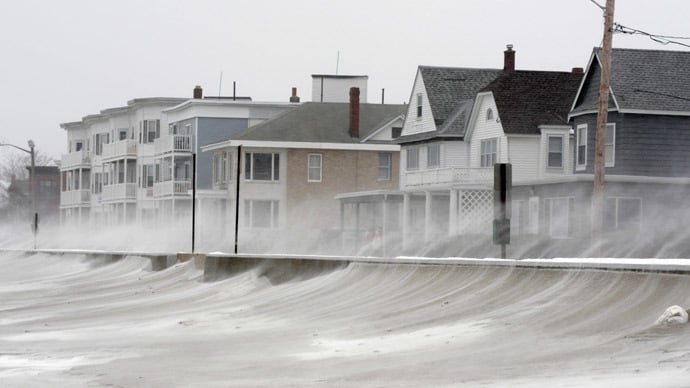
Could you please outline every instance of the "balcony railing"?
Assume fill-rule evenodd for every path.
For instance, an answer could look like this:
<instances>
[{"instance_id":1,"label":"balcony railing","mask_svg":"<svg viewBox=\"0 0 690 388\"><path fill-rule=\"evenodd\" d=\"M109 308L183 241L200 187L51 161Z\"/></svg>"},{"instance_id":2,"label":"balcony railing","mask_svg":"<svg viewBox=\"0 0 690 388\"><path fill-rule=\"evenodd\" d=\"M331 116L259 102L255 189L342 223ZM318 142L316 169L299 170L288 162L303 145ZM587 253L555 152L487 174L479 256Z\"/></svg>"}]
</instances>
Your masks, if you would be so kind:
<instances>
[{"instance_id":1,"label":"balcony railing","mask_svg":"<svg viewBox=\"0 0 690 388\"><path fill-rule=\"evenodd\" d=\"M103 145L102 157L104 160L111 159L118 159L130 156L136 156L136 152L137 144L133 139L127 139Z\"/></svg>"},{"instance_id":2,"label":"balcony railing","mask_svg":"<svg viewBox=\"0 0 690 388\"><path fill-rule=\"evenodd\" d=\"M457 184L489 184L493 182L493 168L461 168L451 167L449 168L443 168L426 170L412 171L405 172L403 177L404 181L403 185L406 187L430 187Z\"/></svg>"},{"instance_id":3,"label":"balcony railing","mask_svg":"<svg viewBox=\"0 0 690 388\"><path fill-rule=\"evenodd\" d=\"M173 196L173 195L180 196L188 196L189 192L192 188L191 181L165 181L163 182L159 182L154 184L154 197Z\"/></svg>"},{"instance_id":4,"label":"balcony railing","mask_svg":"<svg viewBox=\"0 0 690 388\"><path fill-rule=\"evenodd\" d=\"M90 157L89 153L84 150L73 152L67 154L63 154L61 160L61 165L60 165L63 170L68 168L82 166L90 166Z\"/></svg>"},{"instance_id":5,"label":"balcony railing","mask_svg":"<svg viewBox=\"0 0 690 388\"><path fill-rule=\"evenodd\" d=\"M79 190L65 191L60 193L60 205L65 206L88 205L90 202L90 192L87 188L86 190Z\"/></svg>"},{"instance_id":6,"label":"balcony railing","mask_svg":"<svg viewBox=\"0 0 690 388\"><path fill-rule=\"evenodd\" d=\"M104 185L102 192L101 200L105 202L127 200L136 200L136 183L124 183L122 184L118 184Z\"/></svg>"},{"instance_id":7,"label":"balcony railing","mask_svg":"<svg viewBox=\"0 0 690 388\"><path fill-rule=\"evenodd\" d=\"M154 141L156 155L173 152L193 152L192 135L170 135L168 136L163 136L159 138Z\"/></svg>"}]
</instances>

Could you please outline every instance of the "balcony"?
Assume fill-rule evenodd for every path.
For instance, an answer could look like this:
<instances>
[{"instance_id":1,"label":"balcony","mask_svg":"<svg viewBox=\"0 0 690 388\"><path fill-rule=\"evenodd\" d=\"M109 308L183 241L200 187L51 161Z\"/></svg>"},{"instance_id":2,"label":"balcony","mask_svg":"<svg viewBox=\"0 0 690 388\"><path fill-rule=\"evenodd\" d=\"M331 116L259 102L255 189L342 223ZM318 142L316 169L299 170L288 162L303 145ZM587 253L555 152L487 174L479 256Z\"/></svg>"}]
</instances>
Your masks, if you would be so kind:
<instances>
[{"instance_id":1,"label":"balcony","mask_svg":"<svg viewBox=\"0 0 690 388\"><path fill-rule=\"evenodd\" d=\"M412 171L408 171L403 174L403 187L410 188L415 187L417 188L428 187L449 186L455 184L475 184L480 185L493 184L493 168L463 168L452 167L448 168L443 168L426 170Z\"/></svg>"},{"instance_id":2,"label":"balcony","mask_svg":"<svg viewBox=\"0 0 690 388\"><path fill-rule=\"evenodd\" d=\"M84 190L79 190L65 191L60 193L60 207L85 206L90 206L90 191L87 189Z\"/></svg>"},{"instance_id":3,"label":"balcony","mask_svg":"<svg viewBox=\"0 0 690 388\"><path fill-rule=\"evenodd\" d=\"M136 149L137 143L132 139L123 140L103 145L102 157L104 161L109 160L120 159L128 157L136 157Z\"/></svg>"},{"instance_id":4,"label":"balcony","mask_svg":"<svg viewBox=\"0 0 690 388\"><path fill-rule=\"evenodd\" d=\"M84 150L73 152L67 154L63 154L61 160L61 164L60 166L62 170L73 168L82 167L90 167L90 157L89 153Z\"/></svg>"},{"instance_id":5,"label":"balcony","mask_svg":"<svg viewBox=\"0 0 690 388\"><path fill-rule=\"evenodd\" d=\"M124 201L131 200L136 200L136 183L122 183L124 184L119 184L103 185L101 199L104 202Z\"/></svg>"},{"instance_id":6,"label":"balcony","mask_svg":"<svg viewBox=\"0 0 690 388\"><path fill-rule=\"evenodd\" d=\"M158 155L174 152L193 152L192 135L170 135L168 136L163 136L159 138L154 140L155 154Z\"/></svg>"},{"instance_id":7,"label":"balcony","mask_svg":"<svg viewBox=\"0 0 690 388\"><path fill-rule=\"evenodd\" d=\"M192 188L192 184L191 181L166 181L162 182L154 183L154 197L177 196L189 196L189 192Z\"/></svg>"}]
</instances>

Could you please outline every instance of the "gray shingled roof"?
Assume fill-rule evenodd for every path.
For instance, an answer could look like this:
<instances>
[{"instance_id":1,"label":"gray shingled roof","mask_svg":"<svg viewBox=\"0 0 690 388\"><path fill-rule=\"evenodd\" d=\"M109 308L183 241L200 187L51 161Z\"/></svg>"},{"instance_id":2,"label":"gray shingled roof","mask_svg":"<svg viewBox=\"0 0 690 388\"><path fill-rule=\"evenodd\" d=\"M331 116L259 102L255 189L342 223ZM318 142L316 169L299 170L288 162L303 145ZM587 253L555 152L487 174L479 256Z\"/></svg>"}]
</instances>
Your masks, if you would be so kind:
<instances>
[{"instance_id":1,"label":"gray shingled roof","mask_svg":"<svg viewBox=\"0 0 690 388\"><path fill-rule=\"evenodd\" d=\"M615 48L612 53L611 89L621 110L640 110L663 111L690 112L690 52L657 50L623 49ZM600 48L595 48L593 53L597 56L592 62L587 81L584 85L574 112L596 109L596 100L594 96L594 91L598 92L598 87L600 68L597 58L600 54Z\"/></svg>"},{"instance_id":2,"label":"gray shingled roof","mask_svg":"<svg viewBox=\"0 0 690 388\"><path fill-rule=\"evenodd\" d=\"M497 107L499 116L505 133L512 134L539 134L539 125L564 125L568 123L567 117L570 107L579 87L583 74L563 72L531 71L515 71L502 74L481 92L492 91Z\"/></svg>"},{"instance_id":3,"label":"gray shingled roof","mask_svg":"<svg viewBox=\"0 0 690 388\"><path fill-rule=\"evenodd\" d=\"M418 66L422 77L435 122L436 127L435 131L406 136L399 138L398 143L406 143L438 138L462 138L465 133L465 126L471 110L473 102L478 91L487 85L503 72L499 69L487 69L465 68Z\"/></svg>"},{"instance_id":4,"label":"gray shingled roof","mask_svg":"<svg viewBox=\"0 0 690 388\"><path fill-rule=\"evenodd\" d=\"M360 104L360 138L352 138L349 133L349 103L328 103L306 102L295 108L282 113L273 119L251 127L230 137L229 140L280 141L303 142L354 143L358 143L374 131L393 119L406 112L406 105L378 104Z\"/></svg>"}]
</instances>

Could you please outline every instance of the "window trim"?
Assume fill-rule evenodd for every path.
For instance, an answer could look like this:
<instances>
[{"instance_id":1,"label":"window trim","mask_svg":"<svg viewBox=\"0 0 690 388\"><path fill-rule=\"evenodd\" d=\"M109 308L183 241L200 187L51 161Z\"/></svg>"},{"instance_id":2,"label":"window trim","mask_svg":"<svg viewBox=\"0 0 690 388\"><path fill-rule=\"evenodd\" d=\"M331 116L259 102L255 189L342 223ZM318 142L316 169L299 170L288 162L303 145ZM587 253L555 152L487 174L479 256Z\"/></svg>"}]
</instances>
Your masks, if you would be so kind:
<instances>
[{"instance_id":1,"label":"window trim","mask_svg":"<svg viewBox=\"0 0 690 388\"><path fill-rule=\"evenodd\" d=\"M406 170L410 171L414 171L419 170L419 157L420 151L419 153L420 148L418 147L411 147L406 149ZM410 156L412 152L413 153L417 156L415 156L416 162L414 166L411 165L411 160Z\"/></svg>"},{"instance_id":2,"label":"window trim","mask_svg":"<svg viewBox=\"0 0 690 388\"><path fill-rule=\"evenodd\" d=\"M493 111L492 108L487 108L486 113L486 117L485 115L486 121L490 121L494 119Z\"/></svg>"},{"instance_id":3,"label":"window trim","mask_svg":"<svg viewBox=\"0 0 690 388\"><path fill-rule=\"evenodd\" d=\"M616 122L612 123L607 123L606 126L605 142L604 151L604 162L605 167L615 167L615 156L616 134ZM612 142L610 143L607 142L606 135L608 132L610 127L612 130ZM606 160L606 151L609 146L611 147L611 158L610 162Z\"/></svg>"},{"instance_id":4,"label":"window trim","mask_svg":"<svg viewBox=\"0 0 690 388\"><path fill-rule=\"evenodd\" d=\"M245 153L244 164L245 162L244 177L244 181L255 182L280 182L280 153L276 152L247 151ZM271 160L270 167L271 165L270 179L254 179L254 163L253 156L258 154L264 154L271 155ZM277 169L275 168L277 163Z\"/></svg>"},{"instance_id":5,"label":"window trim","mask_svg":"<svg viewBox=\"0 0 690 388\"><path fill-rule=\"evenodd\" d=\"M434 144L429 144L426 146L427 156L427 168L440 168L441 166L441 146L438 142ZM437 159L435 164L431 164L432 162L431 157L432 153L429 151L433 148L436 149L436 155Z\"/></svg>"},{"instance_id":6,"label":"window trim","mask_svg":"<svg viewBox=\"0 0 690 388\"><path fill-rule=\"evenodd\" d=\"M565 140L563 135L550 134L545 137L547 138L546 145L546 168L551 169L563 169L565 165L564 160L565 151L564 153L565 144ZM551 146L550 146L552 138L556 138L560 139L561 143L560 152L560 165L556 166L550 164L552 159L550 157L553 151L554 155L556 152L551 150Z\"/></svg>"},{"instance_id":7,"label":"window trim","mask_svg":"<svg viewBox=\"0 0 690 388\"><path fill-rule=\"evenodd\" d=\"M576 171L581 171L586 170L587 164L588 140L588 124L579 124L576 129L576 145L575 154ZM583 147L583 164L580 163L580 147ZM582 139L584 140L584 144L580 144Z\"/></svg>"},{"instance_id":8,"label":"window trim","mask_svg":"<svg viewBox=\"0 0 690 388\"><path fill-rule=\"evenodd\" d=\"M498 138L487 138L480 140L480 168L492 168L498 161ZM493 152L486 152L484 144L495 144ZM486 157L486 164L485 161L485 155ZM491 163L489 160L490 157Z\"/></svg>"},{"instance_id":9,"label":"window trim","mask_svg":"<svg viewBox=\"0 0 690 388\"><path fill-rule=\"evenodd\" d=\"M323 164L323 157L321 153L308 153L307 158L307 182L312 183L317 183L322 182ZM318 165L313 167L312 163L312 157L318 157ZM318 171L318 178L313 179L311 175L311 171Z\"/></svg>"},{"instance_id":10,"label":"window trim","mask_svg":"<svg viewBox=\"0 0 690 388\"><path fill-rule=\"evenodd\" d=\"M377 180L379 181L388 181L392 180L392 154L388 152L379 152L378 157ZM385 166L382 165L382 156L387 156L387 161ZM386 173L386 177L382 177L381 173L383 168Z\"/></svg>"},{"instance_id":11,"label":"window trim","mask_svg":"<svg viewBox=\"0 0 690 388\"><path fill-rule=\"evenodd\" d=\"M422 93L418 93L417 95L416 108L416 118L417 120L421 120L423 116L423 97Z\"/></svg>"},{"instance_id":12,"label":"window trim","mask_svg":"<svg viewBox=\"0 0 690 388\"><path fill-rule=\"evenodd\" d=\"M640 232L642 229L643 206L643 201L642 197L620 196L610 196L606 197L605 201L614 201L615 204L613 216L613 221L612 219L613 225L609 225L608 229L616 231L620 230ZM637 225L633 228L621 228L619 224L620 220L619 214L620 200L636 200L639 204L639 219ZM609 221L609 220L605 220L604 226ZM605 207L610 205L605 203Z\"/></svg>"},{"instance_id":13,"label":"window trim","mask_svg":"<svg viewBox=\"0 0 690 388\"><path fill-rule=\"evenodd\" d=\"M280 201L272 199L244 199L244 227L246 228L267 230L270 229L278 229L280 224ZM269 213L268 226L257 226L255 222L255 203L259 202L266 202L270 203L269 208Z\"/></svg>"},{"instance_id":14,"label":"window trim","mask_svg":"<svg viewBox=\"0 0 690 388\"><path fill-rule=\"evenodd\" d=\"M576 212L574 210L574 205L575 198L571 196L564 196L562 197L552 197L544 198L544 210L548 217L545 221L546 232L549 237L553 239L568 239L573 238L574 226L574 221L573 216ZM554 235L553 230L554 224L553 209L557 201L567 201L567 205L565 209L567 213L567 228L566 235Z\"/></svg>"}]
</instances>

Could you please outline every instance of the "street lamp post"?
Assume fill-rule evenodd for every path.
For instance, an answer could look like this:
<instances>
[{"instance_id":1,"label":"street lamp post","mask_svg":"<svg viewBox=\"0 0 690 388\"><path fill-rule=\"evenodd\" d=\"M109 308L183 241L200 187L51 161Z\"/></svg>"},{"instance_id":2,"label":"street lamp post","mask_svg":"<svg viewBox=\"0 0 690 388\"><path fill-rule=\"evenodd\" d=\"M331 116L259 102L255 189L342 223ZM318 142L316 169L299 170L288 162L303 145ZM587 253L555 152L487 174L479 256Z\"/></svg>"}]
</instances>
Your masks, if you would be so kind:
<instances>
[{"instance_id":1,"label":"street lamp post","mask_svg":"<svg viewBox=\"0 0 690 388\"><path fill-rule=\"evenodd\" d=\"M22 151L30 154L31 158L31 173L30 180L31 190L32 212L32 232L34 239L34 249L36 249L36 237L38 229L38 216L36 199L35 176L35 151L34 153L35 144L32 139L28 141L29 150L10 144L4 143L0 143L0 146L9 146Z\"/></svg>"}]
</instances>

